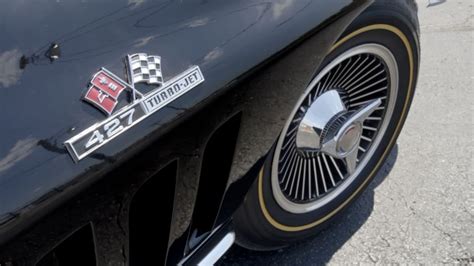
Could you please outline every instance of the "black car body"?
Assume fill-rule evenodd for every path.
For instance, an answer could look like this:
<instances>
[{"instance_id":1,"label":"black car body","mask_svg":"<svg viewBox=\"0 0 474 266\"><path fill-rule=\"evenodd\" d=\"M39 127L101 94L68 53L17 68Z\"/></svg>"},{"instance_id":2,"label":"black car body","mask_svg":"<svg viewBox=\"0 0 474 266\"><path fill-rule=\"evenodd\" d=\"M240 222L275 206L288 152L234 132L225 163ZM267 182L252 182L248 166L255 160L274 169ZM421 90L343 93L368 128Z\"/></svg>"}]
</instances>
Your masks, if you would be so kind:
<instances>
[{"instance_id":1,"label":"black car body","mask_svg":"<svg viewBox=\"0 0 474 266\"><path fill-rule=\"evenodd\" d=\"M144 0L46 1L3 1L0 10L0 120L1 128L0 151L0 265L129 265L194 263L205 256L223 236L232 231L232 215L242 202L279 135L284 123L297 99L335 42L354 18L370 5L372 1L358 0L257 1L253 0L225 1L148 1ZM125 76L124 56L141 52L160 56L165 82L193 65L200 67L205 81L107 143L81 160L74 160L64 145L66 141L82 131L106 119L103 113L81 99L93 74L102 66L121 76Z\"/></svg>"}]
</instances>

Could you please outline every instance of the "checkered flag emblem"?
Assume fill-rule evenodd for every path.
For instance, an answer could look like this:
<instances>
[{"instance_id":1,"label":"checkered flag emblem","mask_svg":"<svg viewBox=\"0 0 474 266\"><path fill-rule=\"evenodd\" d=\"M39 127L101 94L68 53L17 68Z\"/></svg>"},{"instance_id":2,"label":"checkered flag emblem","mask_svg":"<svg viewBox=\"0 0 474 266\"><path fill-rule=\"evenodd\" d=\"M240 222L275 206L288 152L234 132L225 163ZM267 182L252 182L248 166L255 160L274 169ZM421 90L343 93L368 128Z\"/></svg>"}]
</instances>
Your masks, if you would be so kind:
<instances>
[{"instance_id":1,"label":"checkered flag emblem","mask_svg":"<svg viewBox=\"0 0 474 266\"><path fill-rule=\"evenodd\" d=\"M144 82L148 84L154 84L163 85L163 78L161 70L161 57L157 56L150 55L150 56L144 53L138 53L130 55L130 66L132 78L132 82L135 83Z\"/></svg>"}]
</instances>

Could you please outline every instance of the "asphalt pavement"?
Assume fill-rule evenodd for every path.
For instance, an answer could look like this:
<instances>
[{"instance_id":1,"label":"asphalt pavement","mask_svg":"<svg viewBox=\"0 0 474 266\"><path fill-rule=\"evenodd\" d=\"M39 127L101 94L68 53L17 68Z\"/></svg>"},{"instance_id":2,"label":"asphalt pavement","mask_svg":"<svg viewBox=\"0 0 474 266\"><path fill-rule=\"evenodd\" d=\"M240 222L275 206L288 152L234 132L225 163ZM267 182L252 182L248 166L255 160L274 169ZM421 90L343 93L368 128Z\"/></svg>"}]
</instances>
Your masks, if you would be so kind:
<instances>
[{"instance_id":1,"label":"asphalt pavement","mask_svg":"<svg viewBox=\"0 0 474 266\"><path fill-rule=\"evenodd\" d=\"M427 0L418 2L421 31L421 66L417 89L413 105L404 128L384 170L377 176L367 190L345 213L340 220L311 240L273 252L253 252L234 246L220 262L224 265L311 265L330 264L337 265L350 263L363 264L405 264L420 263L428 265L448 263L474 264L474 188L473 161L474 63L474 0L450 0L440 5L427 7Z\"/></svg>"}]
</instances>

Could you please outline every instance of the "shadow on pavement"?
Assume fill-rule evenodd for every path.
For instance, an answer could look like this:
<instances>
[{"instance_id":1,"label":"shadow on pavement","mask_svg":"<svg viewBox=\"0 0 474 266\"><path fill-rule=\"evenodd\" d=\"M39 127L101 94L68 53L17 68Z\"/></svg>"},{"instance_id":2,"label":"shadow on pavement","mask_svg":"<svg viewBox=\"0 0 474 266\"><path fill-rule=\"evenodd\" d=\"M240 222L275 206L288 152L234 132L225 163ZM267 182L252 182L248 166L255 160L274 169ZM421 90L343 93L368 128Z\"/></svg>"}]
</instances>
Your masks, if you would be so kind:
<instances>
[{"instance_id":1,"label":"shadow on pavement","mask_svg":"<svg viewBox=\"0 0 474 266\"><path fill-rule=\"evenodd\" d=\"M334 254L352 237L366 221L372 212L374 204L374 191L377 186L383 182L390 172L396 161L398 154L398 145L395 145L386 161L384 165L368 187L356 201L349 207L344 212L333 224L313 238L309 240L281 249L274 251L250 251L236 245L235 244L223 258L218 265L318 265L322 265L328 263Z\"/></svg>"}]
</instances>

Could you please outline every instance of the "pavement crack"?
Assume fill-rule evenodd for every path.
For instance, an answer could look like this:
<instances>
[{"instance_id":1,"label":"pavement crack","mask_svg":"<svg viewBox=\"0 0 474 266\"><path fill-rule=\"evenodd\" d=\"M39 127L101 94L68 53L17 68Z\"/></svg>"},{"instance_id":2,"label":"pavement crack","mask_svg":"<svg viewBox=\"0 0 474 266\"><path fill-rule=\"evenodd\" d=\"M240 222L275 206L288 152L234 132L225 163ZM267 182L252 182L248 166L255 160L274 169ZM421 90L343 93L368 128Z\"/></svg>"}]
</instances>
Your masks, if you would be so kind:
<instances>
[{"instance_id":1,"label":"pavement crack","mask_svg":"<svg viewBox=\"0 0 474 266\"><path fill-rule=\"evenodd\" d=\"M378 261L379 260L370 253L370 252L355 246L350 243L349 242L349 246L350 246L356 250L357 250L367 255L367 256L372 263L377 263Z\"/></svg>"},{"instance_id":2,"label":"pavement crack","mask_svg":"<svg viewBox=\"0 0 474 266\"><path fill-rule=\"evenodd\" d=\"M380 236L381 239L384 243L385 241L386 247L391 247L391 244L390 243L387 239L382 236Z\"/></svg>"},{"instance_id":3,"label":"pavement crack","mask_svg":"<svg viewBox=\"0 0 474 266\"><path fill-rule=\"evenodd\" d=\"M431 221L420 215L419 216L411 206L410 209L411 210L413 214L426 223L430 225L435 229L455 243L464 251L466 250L466 248L462 243L449 233L445 231L440 227Z\"/></svg>"}]
</instances>

